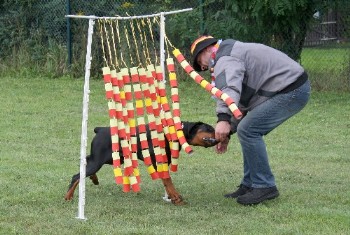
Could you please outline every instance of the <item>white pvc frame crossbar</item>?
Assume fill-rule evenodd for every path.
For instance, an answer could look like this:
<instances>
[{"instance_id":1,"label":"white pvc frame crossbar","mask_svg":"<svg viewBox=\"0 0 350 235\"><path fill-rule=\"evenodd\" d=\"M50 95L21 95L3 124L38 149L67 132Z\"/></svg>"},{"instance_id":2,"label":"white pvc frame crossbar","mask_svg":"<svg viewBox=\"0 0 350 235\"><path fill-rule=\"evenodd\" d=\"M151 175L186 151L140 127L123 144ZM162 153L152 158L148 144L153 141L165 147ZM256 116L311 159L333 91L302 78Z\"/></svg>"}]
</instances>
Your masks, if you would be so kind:
<instances>
[{"instance_id":1,"label":"white pvc frame crossbar","mask_svg":"<svg viewBox=\"0 0 350 235\"><path fill-rule=\"evenodd\" d=\"M163 12L157 14L137 16L123 17L103 17L91 16L71 15L67 15L64 17L70 18L74 18L89 19L87 46L85 69L84 89L83 102L82 129L81 137L80 160L80 168L79 191L78 216L75 218L79 219L86 220L85 213L84 214L85 206L85 189L86 167L87 163L86 159L87 139L87 129L88 113L89 95L90 91L89 86L91 63L92 58L91 55L91 50L94 20L98 19L123 20L138 19L145 18L160 17L160 61L164 76L165 60L165 51L164 47L165 33L165 15L179 13L194 10L191 8L184 9L175 11Z\"/></svg>"},{"instance_id":2,"label":"white pvc frame crossbar","mask_svg":"<svg viewBox=\"0 0 350 235\"><path fill-rule=\"evenodd\" d=\"M180 10L165 12L161 12L161 13L146 15L136 16L120 17L122 16L108 17L105 16L101 17L96 16L90 15L92 16L76 15L67 15L64 17L71 18L75 18L90 19L97 20L95 19L116 20L126 20L135 19L148 18L157 17L162 15L166 15L184 12L193 10L193 8L187 8L185 9Z\"/></svg>"}]
</instances>

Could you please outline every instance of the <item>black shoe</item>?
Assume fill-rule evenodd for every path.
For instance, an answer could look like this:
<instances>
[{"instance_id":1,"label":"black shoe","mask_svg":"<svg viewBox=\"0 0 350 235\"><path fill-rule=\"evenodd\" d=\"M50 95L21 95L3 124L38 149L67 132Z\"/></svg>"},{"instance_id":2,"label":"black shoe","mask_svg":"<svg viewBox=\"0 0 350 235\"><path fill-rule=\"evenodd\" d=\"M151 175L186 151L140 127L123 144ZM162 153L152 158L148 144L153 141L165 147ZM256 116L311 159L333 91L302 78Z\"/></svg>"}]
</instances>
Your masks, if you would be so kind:
<instances>
[{"instance_id":1,"label":"black shoe","mask_svg":"<svg viewBox=\"0 0 350 235\"><path fill-rule=\"evenodd\" d=\"M260 203L266 200L274 199L275 198L279 196L279 193L275 185L274 187L266 188L253 188L247 193L243 195L237 197L237 202L244 205L251 205Z\"/></svg>"},{"instance_id":2,"label":"black shoe","mask_svg":"<svg viewBox=\"0 0 350 235\"><path fill-rule=\"evenodd\" d=\"M239 185L237 190L231 193L223 195L225 196L223 197L230 198L238 198L236 197L246 194L250 189L251 191L251 188L242 184L240 185Z\"/></svg>"}]
</instances>

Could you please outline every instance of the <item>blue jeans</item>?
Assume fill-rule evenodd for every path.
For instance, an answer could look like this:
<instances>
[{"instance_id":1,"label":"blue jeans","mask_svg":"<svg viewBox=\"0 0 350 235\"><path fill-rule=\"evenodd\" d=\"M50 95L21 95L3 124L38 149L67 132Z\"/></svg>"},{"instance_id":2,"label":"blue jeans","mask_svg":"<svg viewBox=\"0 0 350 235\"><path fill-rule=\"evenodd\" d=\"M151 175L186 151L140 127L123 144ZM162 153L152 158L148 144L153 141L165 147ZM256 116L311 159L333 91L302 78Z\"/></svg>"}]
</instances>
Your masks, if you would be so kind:
<instances>
[{"instance_id":1,"label":"blue jeans","mask_svg":"<svg viewBox=\"0 0 350 235\"><path fill-rule=\"evenodd\" d=\"M296 89L287 93L282 93L278 94L257 106L250 111L246 115L237 126L237 133L242 149L244 164L243 168L244 174L241 184L255 188L266 188L275 186L275 179L270 167L266 147L263 136L266 135L275 128L294 115L304 108L309 99L310 93L310 83L308 79L303 85Z\"/></svg>"}]
</instances>

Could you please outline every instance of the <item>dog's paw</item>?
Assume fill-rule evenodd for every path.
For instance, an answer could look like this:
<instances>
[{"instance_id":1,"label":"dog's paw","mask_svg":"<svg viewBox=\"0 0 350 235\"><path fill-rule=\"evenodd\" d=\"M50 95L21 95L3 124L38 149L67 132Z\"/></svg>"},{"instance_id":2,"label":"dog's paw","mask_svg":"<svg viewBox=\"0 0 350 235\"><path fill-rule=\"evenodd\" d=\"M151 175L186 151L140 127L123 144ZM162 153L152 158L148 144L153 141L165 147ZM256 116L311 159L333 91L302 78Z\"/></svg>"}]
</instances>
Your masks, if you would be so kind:
<instances>
[{"instance_id":1,"label":"dog's paw","mask_svg":"<svg viewBox=\"0 0 350 235\"><path fill-rule=\"evenodd\" d=\"M94 185L99 185L99 183L98 178L96 174L94 174L89 177L92 181Z\"/></svg>"},{"instance_id":2,"label":"dog's paw","mask_svg":"<svg viewBox=\"0 0 350 235\"><path fill-rule=\"evenodd\" d=\"M72 194L68 192L67 192L65 196L64 197L65 200L67 201L71 201L73 198L73 194Z\"/></svg>"},{"instance_id":3,"label":"dog's paw","mask_svg":"<svg viewBox=\"0 0 350 235\"><path fill-rule=\"evenodd\" d=\"M177 195L179 196L176 196L172 198L171 197L171 202L175 205L185 205L186 203L183 199L181 195Z\"/></svg>"},{"instance_id":4,"label":"dog's paw","mask_svg":"<svg viewBox=\"0 0 350 235\"><path fill-rule=\"evenodd\" d=\"M163 196L162 199L166 202L170 203L171 201L171 199L166 195L167 196Z\"/></svg>"},{"instance_id":5,"label":"dog's paw","mask_svg":"<svg viewBox=\"0 0 350 235\"><path fill-rule=\"evenodd\" d=\"M186 204L181 195L175 195L171 196L173 197L169 196L166 192L165 195L161 198L165 201L169 203L171 202L172 204L177 205L182 205Z\"/></svg>"}]
</instances>

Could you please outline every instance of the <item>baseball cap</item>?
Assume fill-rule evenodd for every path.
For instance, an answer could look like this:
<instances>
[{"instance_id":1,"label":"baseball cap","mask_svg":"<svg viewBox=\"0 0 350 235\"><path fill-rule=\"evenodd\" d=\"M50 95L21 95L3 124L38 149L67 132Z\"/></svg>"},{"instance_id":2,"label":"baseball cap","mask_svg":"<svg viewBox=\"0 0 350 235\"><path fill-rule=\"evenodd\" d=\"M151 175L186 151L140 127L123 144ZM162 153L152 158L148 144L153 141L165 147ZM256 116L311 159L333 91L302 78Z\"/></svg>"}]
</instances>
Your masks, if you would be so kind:
<instances>
[{"instance_id":1,"label":"baseball cap","mask_svg":"<svg viewBox=\"0 0 350 235\"><path fill-rule=\"evenodd\" d=\"M192 55L193 61L192 59L192 63L194 70L199 71L201 71L201 67L200 66L197 62L197 57L200 52L207 47L211 45L216 43L218 40L209 35L202 35L193 42L190 49Z\"/></svg>"}]
</instances>

